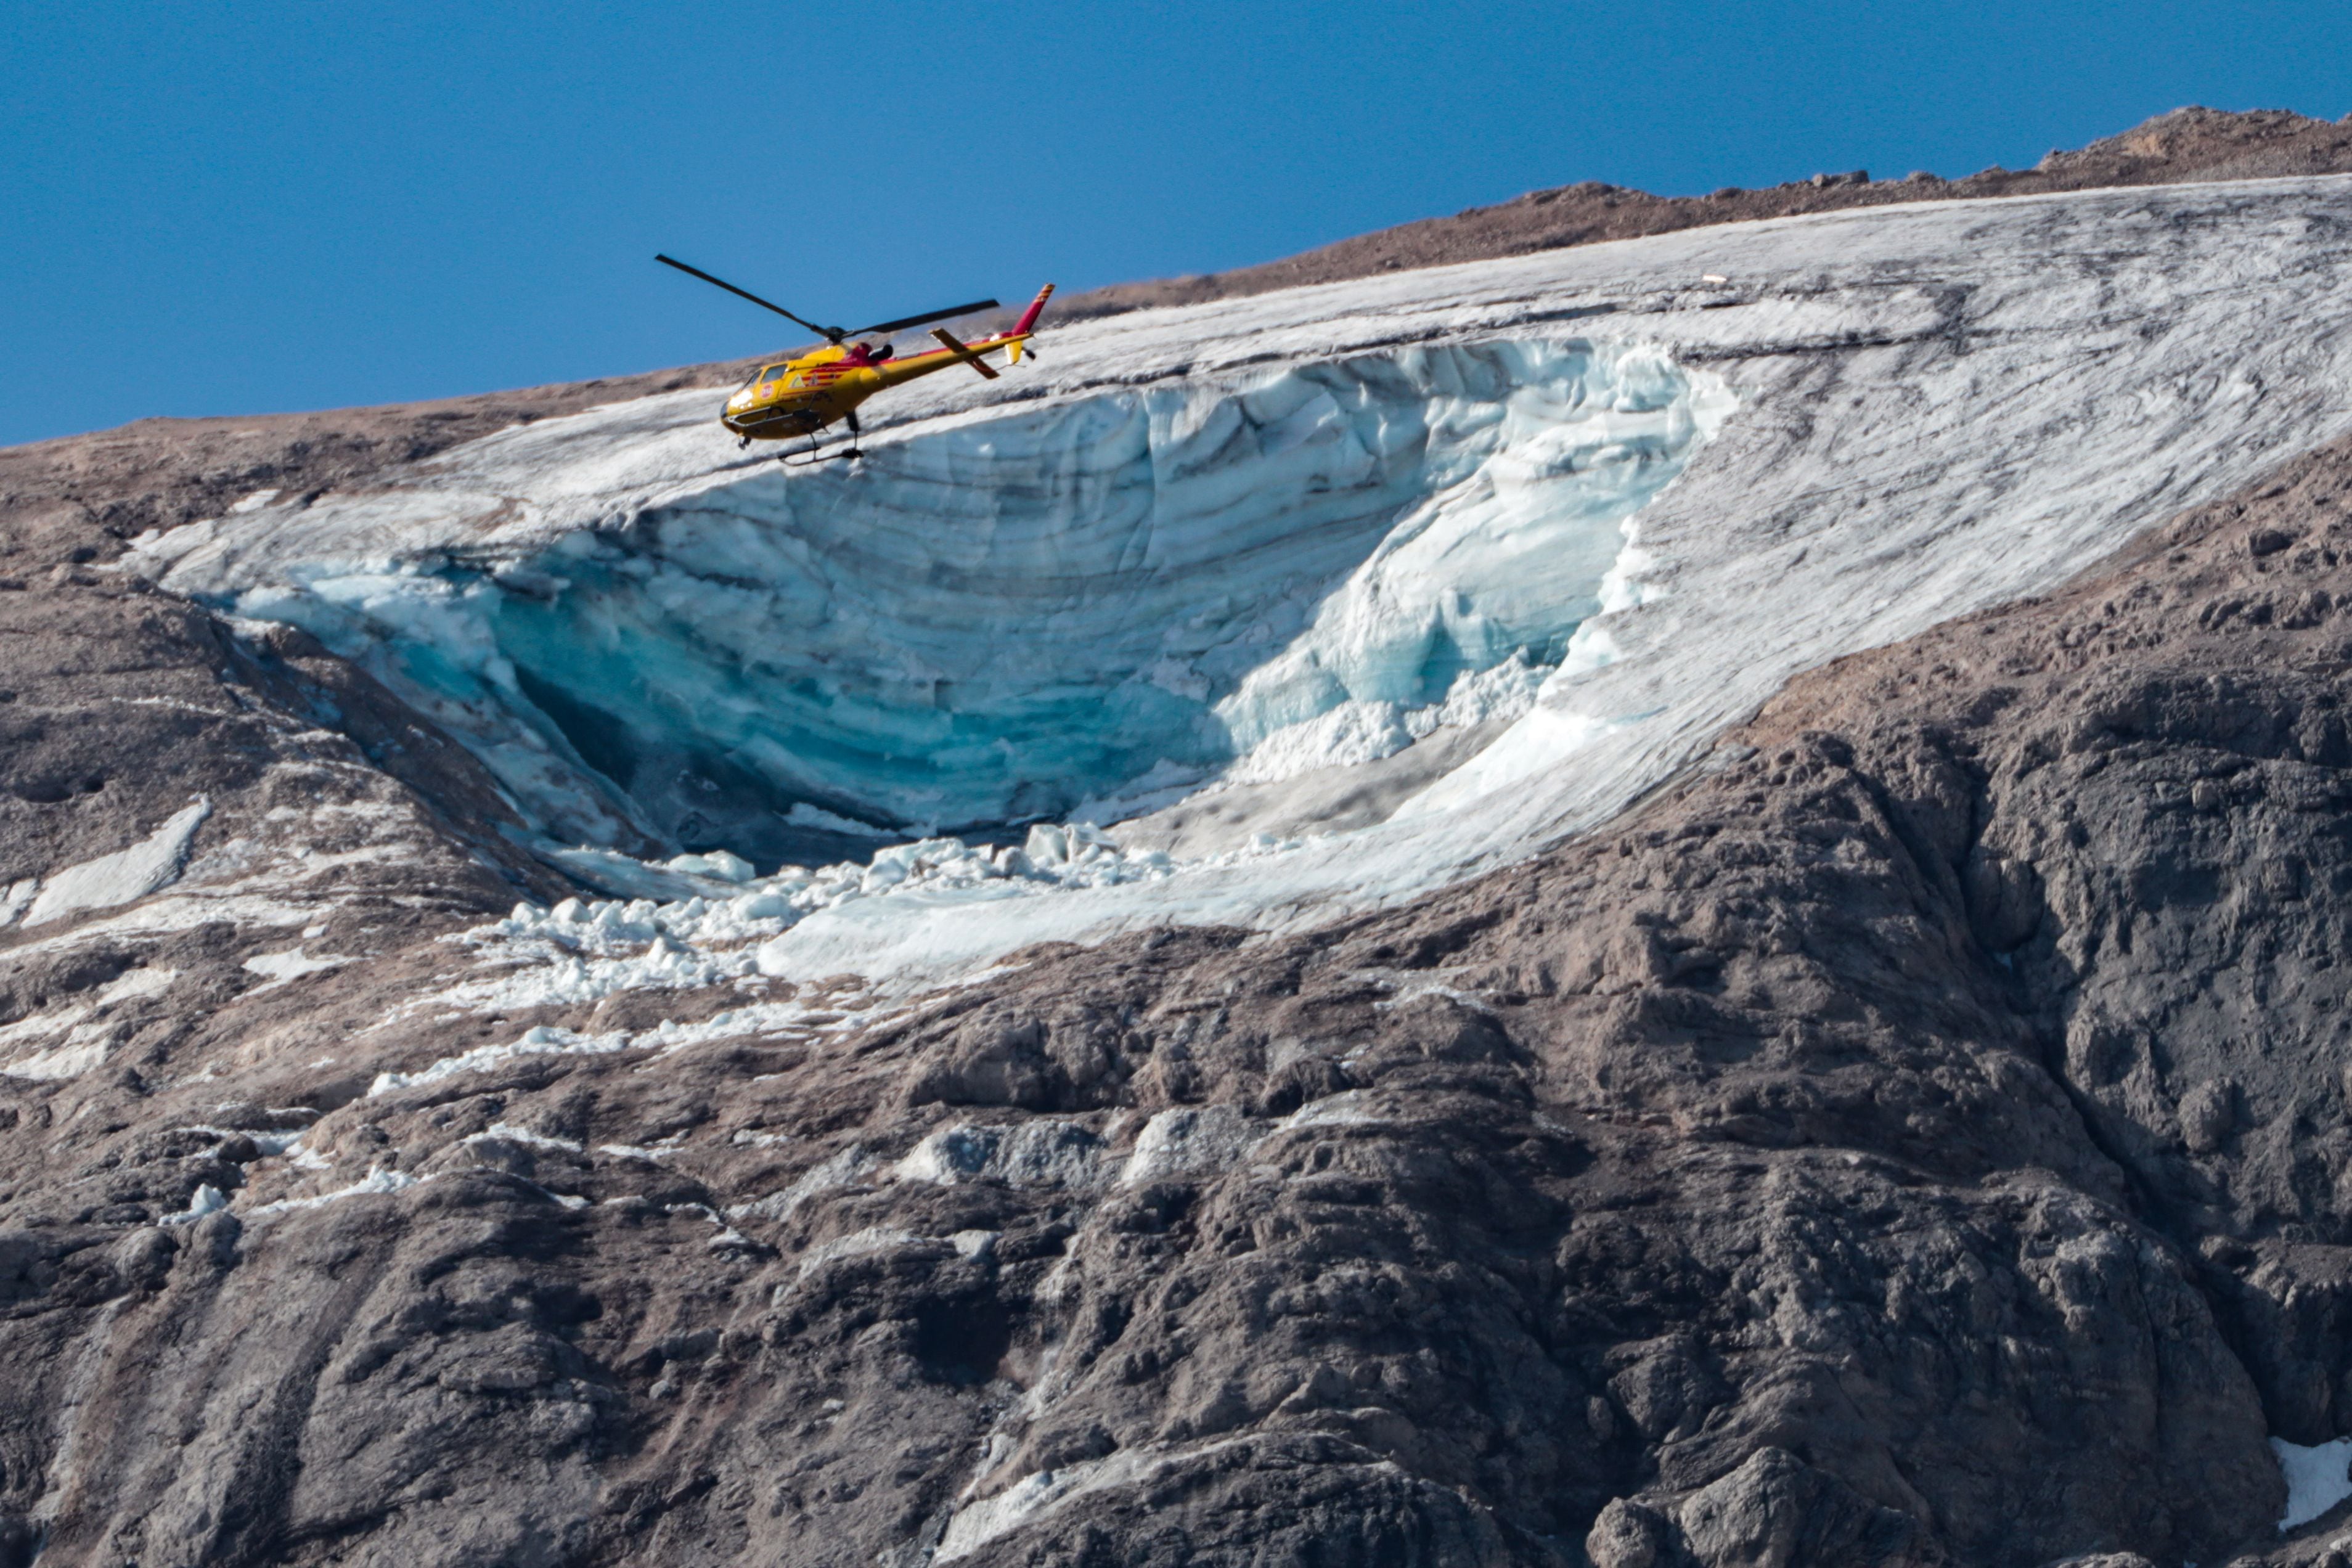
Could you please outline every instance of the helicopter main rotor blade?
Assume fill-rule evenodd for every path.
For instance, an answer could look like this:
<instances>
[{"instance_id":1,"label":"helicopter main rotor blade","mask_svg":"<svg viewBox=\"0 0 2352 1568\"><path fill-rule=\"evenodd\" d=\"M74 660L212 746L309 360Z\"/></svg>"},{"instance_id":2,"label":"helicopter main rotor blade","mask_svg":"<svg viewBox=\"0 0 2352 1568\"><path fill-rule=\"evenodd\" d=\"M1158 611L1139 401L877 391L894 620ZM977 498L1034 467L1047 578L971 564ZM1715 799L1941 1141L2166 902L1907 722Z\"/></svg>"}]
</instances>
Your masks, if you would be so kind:
<instances>
[{"instance_id":1,"label":"helicopter main rotor blade","mask_svg":"<svg viewBox=\"0 0 2352 1568\"><path fill-rule=\"evenodd\" d=\"M991 299L856 329L856 333L887 333L998 307L998 301Z\"/></svg>"},{"instance_id":2,"label":"helicopter main rotor blade","mask_svg":"<svg viewBox=\"0 0 2352 1568\"><path fill-rule=\"evenodd\" d=\"M816 333L836 342L845 334L838 329L823 327L798 316L793 312L699 269L664 255L657 254L656 260L775 312Z\"/></svg>"}]
</instances>

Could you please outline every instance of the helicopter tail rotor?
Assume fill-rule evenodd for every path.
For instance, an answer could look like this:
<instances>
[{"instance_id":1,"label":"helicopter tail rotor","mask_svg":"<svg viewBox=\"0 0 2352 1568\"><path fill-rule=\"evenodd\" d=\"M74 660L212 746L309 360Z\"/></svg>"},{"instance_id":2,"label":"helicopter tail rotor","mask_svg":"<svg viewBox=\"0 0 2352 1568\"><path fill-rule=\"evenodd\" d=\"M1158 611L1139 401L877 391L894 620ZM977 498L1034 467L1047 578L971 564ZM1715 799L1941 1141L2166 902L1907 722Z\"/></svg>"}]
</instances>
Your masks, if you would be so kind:
<instances>
[{"instance_id":1,"label":"helicopter tail rotor","mask_svg":"<svg viewBox=\"0 0 2352 1568\"><path fill-rule=\"evenodd\" d=\"M1018 364L1024 356L1024 349L1034 354L1026 342L1046 303L1055 291L1055 285L1049 282L1043 287L1024 312L1017 322L1006 336L1012 340L1007 345L1009 363Z\"/></svg>"}]
</instances>

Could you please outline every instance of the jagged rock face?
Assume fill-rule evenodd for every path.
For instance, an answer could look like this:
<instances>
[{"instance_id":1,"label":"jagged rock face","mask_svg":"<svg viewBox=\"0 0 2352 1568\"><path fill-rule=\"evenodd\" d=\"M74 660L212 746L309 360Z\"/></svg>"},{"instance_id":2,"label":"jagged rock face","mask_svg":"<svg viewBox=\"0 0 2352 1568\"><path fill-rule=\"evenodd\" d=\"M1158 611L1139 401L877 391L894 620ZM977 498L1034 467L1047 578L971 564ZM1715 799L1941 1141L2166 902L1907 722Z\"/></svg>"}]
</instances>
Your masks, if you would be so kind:
<instances>
[{"instance_id":1,"label":"jagged rock face","mask_svg":"<svg viewBox=\"0 0 2352 1568\"><path fill-rule=\"evenodd\" d=\"M371 1068L486 1024L383 1016L433 972L440 921L377 916L376 955L276 987L188 935L73 970L17 966L20 1012L38 1016L165 963L184 976L121 1003L126 1033L100 1074L4 1081L0 1343L16 1395L0 1416L7 1551L49 1563L372 1562L2032 1563L2095 1552L2212 1562L2274 1542L2284 1490L2266 1436L2312 1444L2352 1428L2344 1380L2346 1092L2337 1060L2347 740L2337 707L2352 594L2352 451L2309 458L2268 492L2181 521L2129 563L2074 592L1966 621L1801 681L1694 778L1609 832L1402 910L1280 940L1195 930L1030 953L990 980L904 1003L843 991L836 1017L726 1047L527 1056L370 1094ZM262 756L273 715L316 699L291 648L286 675L229 668ZM460 886L421 857L460 838L425 816L407 864L345 863L391 910L398 877ZM260 781L205 775L214 810L263 831L285 796ZM60 584L49 615L162 613L155 599ZM337 908L333 951L360 947L363 899ZM729 1005L726 992L658 999L670 1017ZM478 904L511 885L470 858ZM554 1009L498 1022L611 1023Z\"/></svg>"}]
</instances>

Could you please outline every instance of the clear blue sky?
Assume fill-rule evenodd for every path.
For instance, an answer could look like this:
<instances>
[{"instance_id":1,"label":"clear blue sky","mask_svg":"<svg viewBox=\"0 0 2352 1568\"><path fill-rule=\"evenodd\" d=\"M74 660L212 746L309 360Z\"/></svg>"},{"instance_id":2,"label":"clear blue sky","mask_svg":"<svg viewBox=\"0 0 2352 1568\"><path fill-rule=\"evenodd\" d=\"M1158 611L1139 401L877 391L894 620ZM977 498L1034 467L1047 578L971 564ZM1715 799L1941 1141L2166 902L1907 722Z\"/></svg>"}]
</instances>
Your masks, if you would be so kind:
<instances>
[{"instance_id":1,"label":"clear blue sky","mask_svg":"<svg viewBox=\"0 0 2352 1568\"><path fill-rule=\"evenodd\" d=\"M1590 177L1677 195L1864 165L1881 176L2021 165L2188 102L2340 117L2352 108L2352 8L2339 0L2037 0L1624 5L1409 0L1078 0L1066 4L450 4L438 0L196 0L176 5L16 0L0 9L0 445L112 425L149 414L242 413L415 399L759 353L780 341L762 313L651 263L665 249L828 321L905 313L987 292L1014 300L1048 278L1067 288L1248 264L1376 227Z\"/></svg>"}]
</instances>

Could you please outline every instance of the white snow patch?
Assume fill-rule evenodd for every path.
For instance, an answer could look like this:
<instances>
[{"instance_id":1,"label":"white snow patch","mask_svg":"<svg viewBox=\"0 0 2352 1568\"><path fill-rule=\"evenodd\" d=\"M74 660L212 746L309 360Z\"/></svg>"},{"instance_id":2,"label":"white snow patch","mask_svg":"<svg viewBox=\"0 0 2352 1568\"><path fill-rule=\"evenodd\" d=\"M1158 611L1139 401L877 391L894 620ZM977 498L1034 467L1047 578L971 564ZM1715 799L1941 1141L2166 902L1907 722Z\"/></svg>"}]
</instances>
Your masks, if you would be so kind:
<instances>
[{"instance_id":1,"label":"white snow patch","mask_svg":"<svg viewBox=\"0 0 2352 1568\"><path fill-rule=\"evenodd\" d=\"M958 1508L930 1560L934 1564L950 1563L969 1554L1014 1529L1049 1514L1085 1493L1134 1479L1141 1470L1139 1452L1129 1450L1102 1459L1087 1461L1054 1469L1033 1472L990 1497Z\"/></svg>"},{"instance_id":2,"label":"white snow patch","mask_svg":"<svg viewBox=\"0 0 2352 1568\"><path fill-rule=\"evenodd\" d=\"M212 924L275 927L300 926L316 918L316 906L293 905L271 899L183 889L170 896L151 900L124 913L89 922L63 934L11 948L10 956L20 959L37 953L84 946L105 937L168 935Z\"/></svg>"},{"instance_id":3,"label":"white snow patch","mask_svg":"<svg viewBox=\"0 0 2352 1568\"><path fill-rule=\"evenodd\" d=\"M2352 1496L2352 1438L2339 1438L2315 1446L2300 1446L2274 1436L2269 1439L2288 1488L2287 1505L2277 1528L2284 1534L2323 1515Z\"/></svg>"},{"instance_id":4,"label":"white snow patch","mask_svg":"<svg viewBox=\"0 0 2352 1568\"><path fill-rule=\"evenodd\" d=\"M179 973L176 970L160 966L142 966L127 971L98 992L96 1001L101 1008L121 1002L161 994L169 988Z\"/></svg>"},{"instance_id":5,"label":"white snow patch","mask_svg":"<svg viewBox=\"0 0 2352 1568\"><path fill-rule=\"evenodd\" d=\"M1428 997L1436 997L1451 1001L1466 1009L1491 1016L1495 1010L1492 1005L1478 995L1444 984L1428 983L1412 985L1372 1005L1375 1011L1393 1010Z\"/></svg>"},{"instance_id":6,"label":"white snow patch","mask_svg":"<svg viewBox=\"0 0 2352 1568\"><path fill-rule=\"evenodd\" d=\"M949 1185L992 1178L1015 1186L1058 1186L1081 1189L1097 1184L1103 1177L1104 1141L1081 1124L1053 1119L1039 1119L1011 1126L953 1125L935 1130L889 1170L891 1179Z\"/></svg>"},{"instance_id":7,"label":"white snow patch","mask_svg":"<svg viewBox=\"0 0 2352 1568\"><path fill-rule=\"evenodd\" d=\"M24 921L27 927L43 924L83 910L114 907L143 898L175 880L184 864L191 841L211 809L208 800L200 797L171 817L138 844L96 859L78 864L47 879L34 900Z\"/></svg>"},{"instance_id":8,"label":"white snow patch","mask_svg":"<svg viewBox=\"0 0 2352 1568\"><path fill-rule=\"evenodd\" d=\"M1307 1103L1278 1123L1280 1131L1295 1131L1321 1126L1383 1125L1394 1119L1373 1110L1371 1091L1351 1089Z\"/></svg>"},{"instance_id":9,"label":"white snow patch","mask_svg":"<svg viewBox=\"0 0 2352 1568\"><path fill-rule=\"evenodd\" d=\"M730 1219L754 1218L777 1223L790 1216L799 1206L820 1193L847 1186L861 1181L880 1163L877 1157L854 1144L810 1168L782 1190L731 1207L725 1212Z\"/></svg>"},{"instance_id":10,"label":"white snow patch","mask_svg":"<svg viewBox=\"0 0 2352 1568\"><path fill-rule=\"evenodd\" d=\"M1138 1134L1135 1145L1118 1178L1120 1184L1131 1186L1160 1179L1213 1174L1232 1165L1260 1140L1263 1131L1230 1105L1175 1108L1154 1114Z\"/></svg>"},{"instance_id":11,"label":"white snow patch","mask_svg":"<svg viewBox=\"0 0 2352 1568\"><path fill-rule=\"evenodd\" d=\"M209 1184L200 1184L192 1195L189 1207L185 1210L163 1216L158 1223L164 1226L179 1226L192 1224L210 1214L226 1210L229 1205L226 1196L217 1188Z\"/></svg>"},{"instance_id":12,"label":"white snow patch","mask_svg":"<svg viewBox=\"0 0 2352 1568\"><path fill-rule=\"evenodd\" d=\"M898 1227L872 1226L824 1243L805 1253L800 1260L796 1278L803 1279L827 1263L843 1258L919 1245L929 1239Z\"/></svg>"},{"instance_id":13,"label":"white snow patch","mask_svg":"<svg viewBox=\"0 0 2352 1568\"><path fill-rule=\"evenodd\" d=\"M717 1227L720 1234L709 1239L706 1245L713 1250L752 1249L756 1245L727 1223L726 1219L708 1205L695 1203L667 1205L665 1212L670 1214L689 1214L703 1219Z\"/></svg>"},{"instance_id":14,"label":"white snow patch","mask_svg":"<svg viewBox=\"0 0 2352 1568\"><path fill-rule=\"evenodd\" d=\"M89 1016L92 1010L89 1005L68 1006L48 1013L32 1016L0 1027L0 1047L63 1032Z\"/></svg>"},{"instance_id":15,"label":"white snow patch","mask_svg":"<svg viewBox=\"0 0 2352 1568\"><path fill-rule=\"evenodd\" d=\"M64 1045L11 1061L0 1068L0 1076L39 1081L58 1081L75 1078L102 1064L112 1044L103 1030L94 1037L83 1037L79 1030Z\"/></svg>"},{"instance_id":16,"label":"white snow patch","mask_svg":"<svg viewBox=\"0 0 2352 1568\"><path fill-rule=\"evenodd\" d=\"M501 971L418 998L407 1010L440 1005L466 1011L510 1011L542 1005L584 1005L625 991L697 989L763 974L767 947L812 912L880 897L982 902L1067 888L1113 886L1171 876L1172 863L1160 850L1125 850L1100 829L1081 824L1033 830L1030 853L973 846L953 838L929 839L884 847L868 863L844 862L813 870L791 865L710 897L698 893L672 901L566 899L550 909L519 903L506 919L459 934ZM627 858L599 851L614 863Z\"/></svg>"},{"instance_id":17,"label":"white snow patch","mask_svg":"<svg viewBox=\"0 0 2352 1568\"><path fill-rule=\"evenodd\" d=\"M419 1177L396 1170L375 1166L359 1181L342 1188L311 1197L279 1200L251 1210L244 1217L253 1219L299 1210L317 1208L355 1196L390 1194L431 1182L434 1176Z\"/></svg>"},{"instance_id":18,"label":"white snow patch","mask_svg":"<svg viewBox=\"0 0 2352 1568\"><path fill-rule=\"evenodd\" d=\"M200 546L213 542L217 534L217 521L208 517L166 530L148 529L129 542L129 549L137 558L136 563L152 572L163 569Z\"/></svg>"},{"instance_id":19,"label":"white snow patch","mask_svg":"<svg viewBox=\"0 0 2352 1568\"><path fill-rule=\"evenodd\" d=\"M585 1037L569 1029L542 1026L529 1029L514 1042L476 1047L457 1057L440 1059L413 1074L392 1071L380 1072L368 1089L371 1096L426 1085L463 1073L483 1070L519 1058L544 1055L597 1055L626 1049L631 1037L625 1032Z\"/></svg>"},{"instance_id":20,"label":"white snow patch","mask_svg":"<svg viewBox=\"0 0 2352 1568\"><path fill-rule=\"evenodd\" d=\"M355 961L352 956L325 953L314 956L306 955L304 946L299 944L295 949L247 957L242 965L246 970L268 977L268 983L250 991L247 995L257 995L283 986L302 976L330 970Z\"/></svg>"},{"instance_id":21,"label":"white snow patch","mask_svg":"<svg viewBox=\"0 0 2352 1568\"><path fill-rule=\"evenodd\" d=\"M501 1121L493 1123L483 1132L472 1135L467 1142L478 1139L499 1139L578 1154L586 1152L582 1142L541 1133L531 1129Z\"/></svg>"},{"instance_id":22,"label":"white snow patch","mask_svg":"<svg viewBox=\"0 0 2352 1568\"><path fill-rule=\"evenodd\" d=\"M300 1134L297 1132L222 1127L209 1124L197 1123L173 1128L173 1131L190 1131L222 1140L241 1136L251 1141L260 1154L270 1157L285 1154L299 1146Z\"/></svg>"},{"instance_id":23,"label":"white snow patch","mask_svg":"<svg viewBox=\"0 0 2352 1568\"><path fill-rule=\"evenodd\" d=\"M1058 1511L1090 1493L1146 1479L1180 1455L1168 1449L1149 1447L1121 1450L1104 1458L1032 1473L986 1499L959 1506L930 1560L936 1565L967 1556L1008 1532ZM1250 1440L1226 1437L1190 1451L1184 1458L1201 1458Z\"/></svg>"},{"instance_id":24,"label":"white snow patch","mask_svg":"<svg viewBox=\"0 0 2352 1568\"><path fill-rule=\"evenodd\" d=\"M814 1021L831 1014L814 1014L793 1002L760 1004L727 1010L691 1023L667 1021L643 1031L622 1030L589 1035L559 1026L535 1026L513 1042L479 1047L454 1058L443 1058L412 1073L380 1072L368 1092L374 1095L443 1080L457 1074L485 1070L521 1057L547 1055L593 1056L635 1049L656 1049L667 1053L719 1040L802 1028L824 1027ZM837 1018L832 1027L849 1021Z\"/></svg>"}]
</instances>

